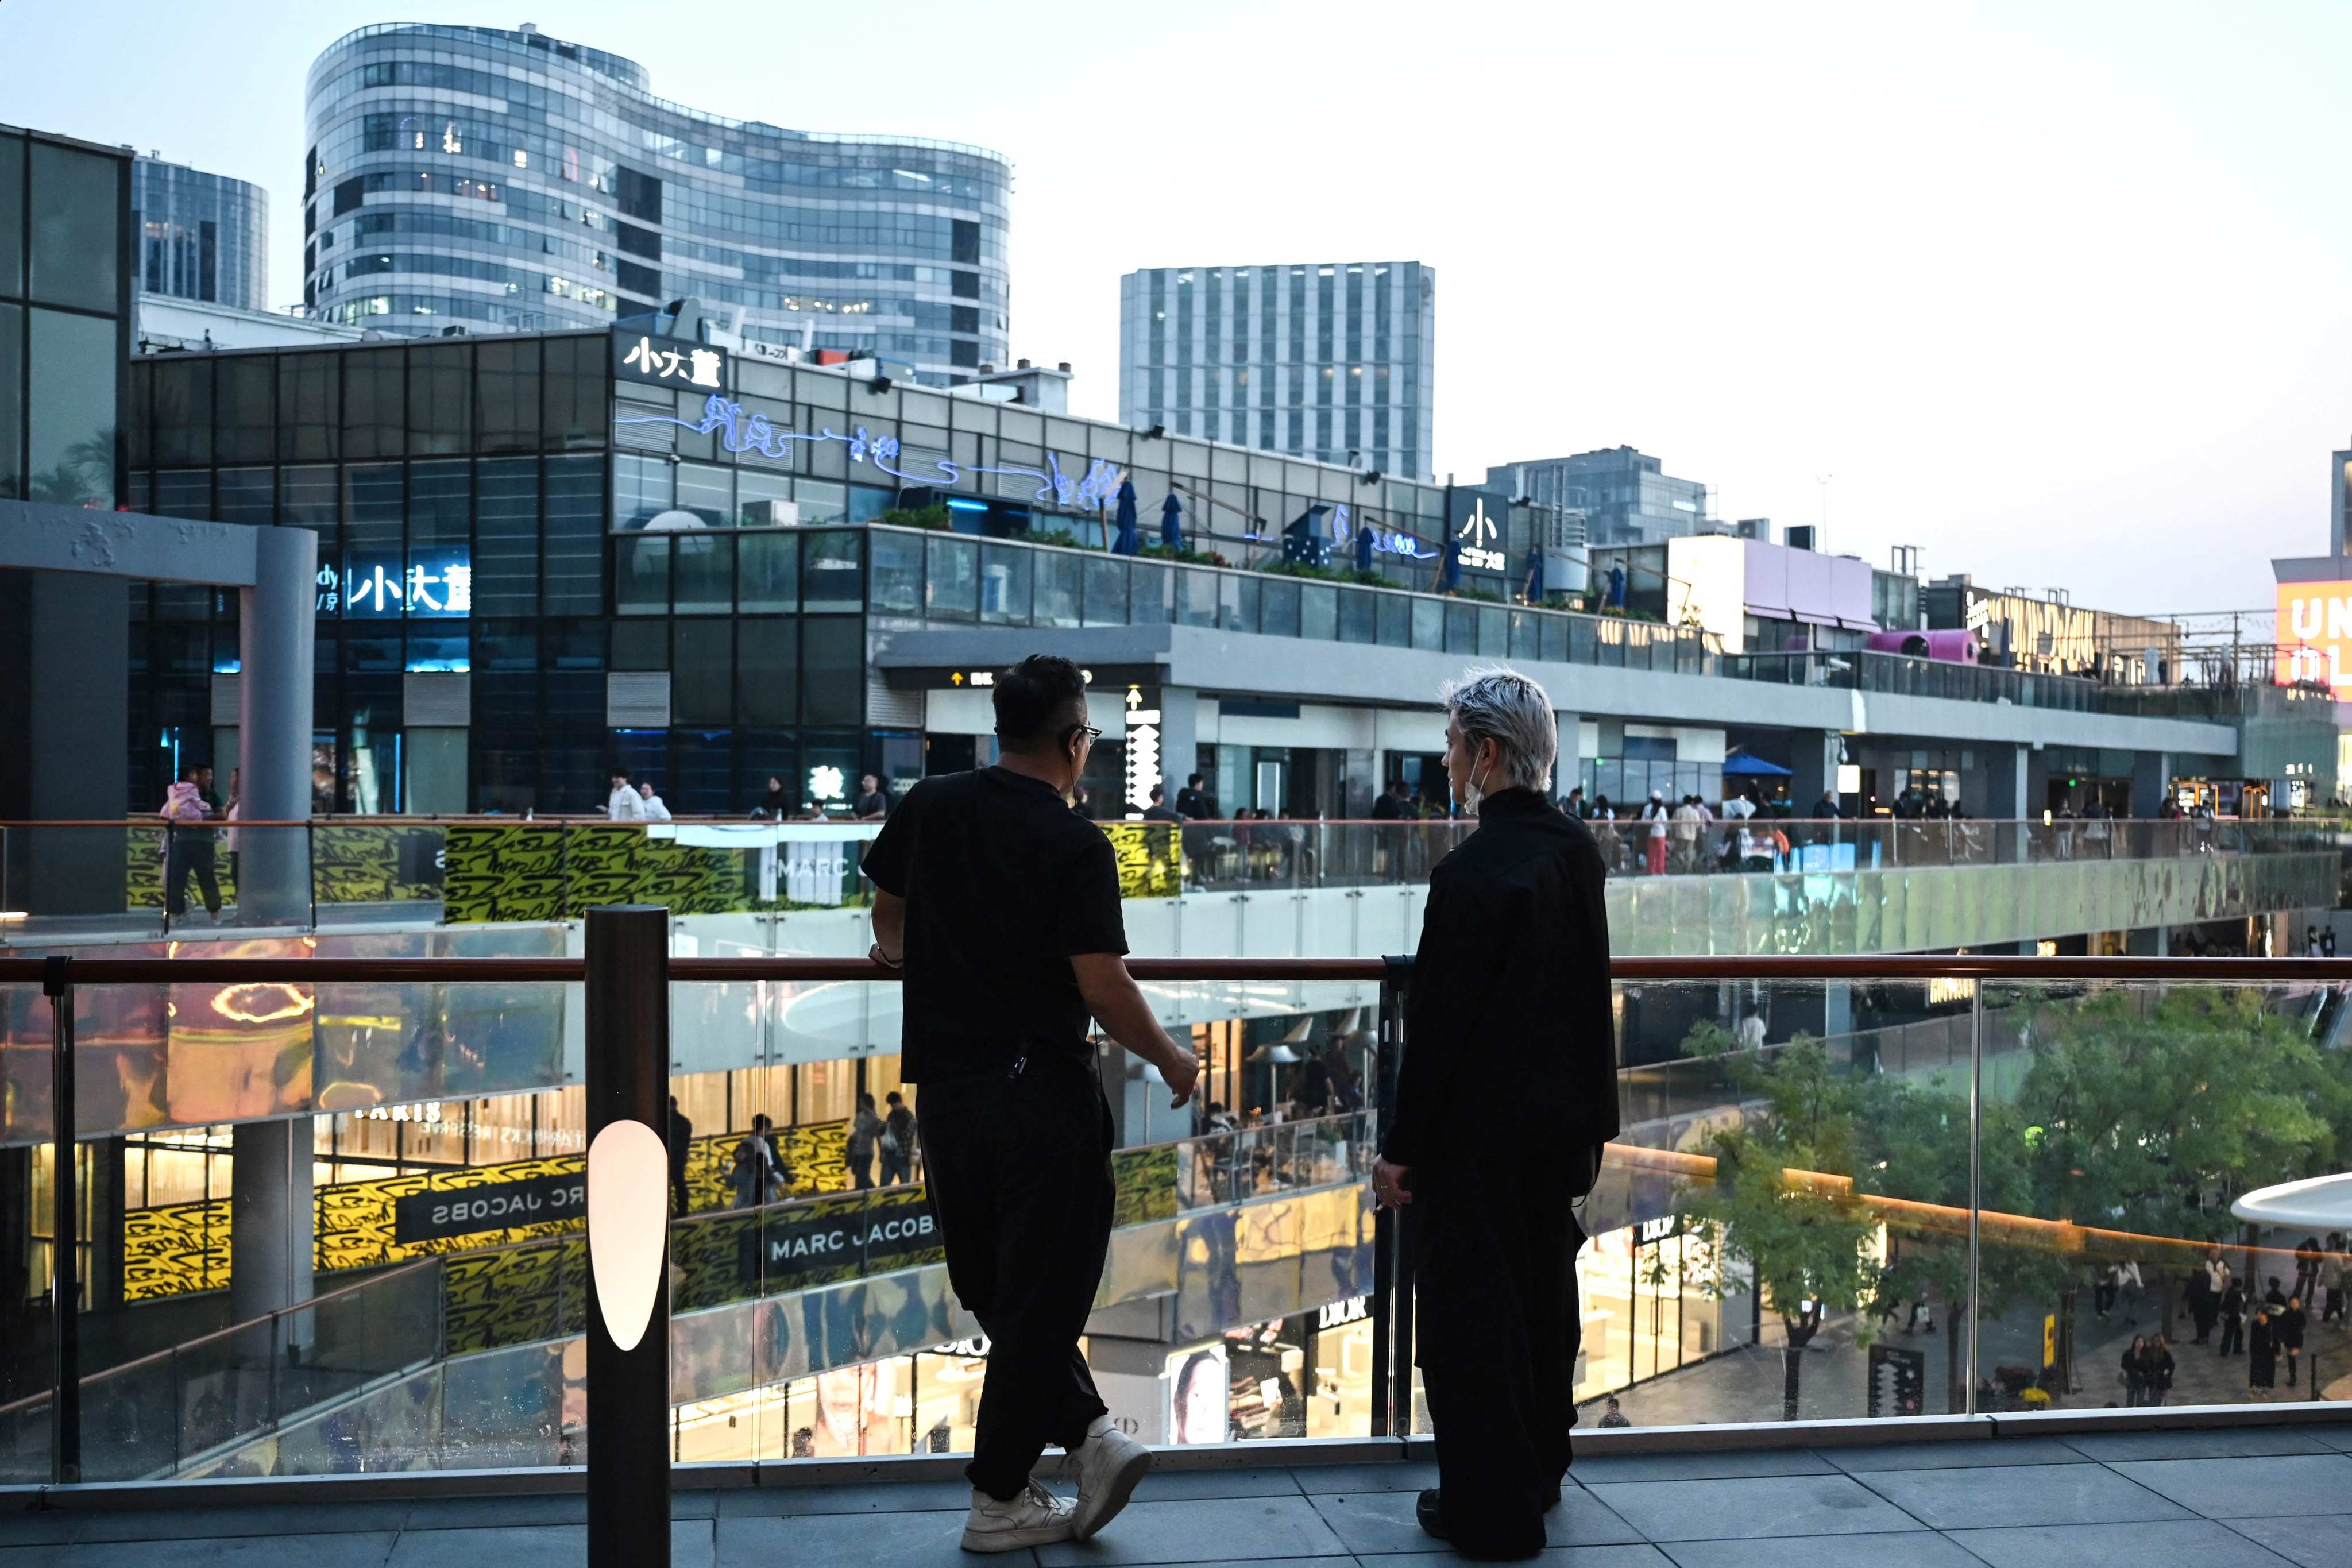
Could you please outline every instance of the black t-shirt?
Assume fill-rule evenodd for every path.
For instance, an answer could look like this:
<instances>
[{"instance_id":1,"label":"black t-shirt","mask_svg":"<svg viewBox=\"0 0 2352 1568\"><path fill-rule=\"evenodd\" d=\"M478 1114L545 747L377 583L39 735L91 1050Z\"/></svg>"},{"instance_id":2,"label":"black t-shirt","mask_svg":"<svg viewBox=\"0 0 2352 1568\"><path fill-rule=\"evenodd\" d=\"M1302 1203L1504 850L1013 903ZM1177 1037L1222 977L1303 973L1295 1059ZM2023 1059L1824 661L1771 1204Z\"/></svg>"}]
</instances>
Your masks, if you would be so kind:
<instances>
[{"instance_id":1,"label":"black t-shirt","mask_svg":"<svg viewBox=\"0 0 2352 1568\"><path fill-rule=\"evenodd\" d=\"M860 794L853 805L853 816L863 819L877 818L887 816L889 810L889 803L887 795L879 792Z\"/></svg>"},{"instance_id":2,"label":"black t-shirt","mask_svg":"<svg viewBox=\"0 0 2352 1568\"><path fill-rule=\"evenodd\" d=\"M1052 787L999 766L926 778L903 798L868 849L862 869L876 886L905 900L903 1075L909 1081L933 1082L1005 1070L1022 1055L1045 1049L1089 1062L1086 1033L1089 1015L1067 959L1076 954L1127 952L1115 854L1103 831L1070 812Z\"/></svg>"}]
</instances>

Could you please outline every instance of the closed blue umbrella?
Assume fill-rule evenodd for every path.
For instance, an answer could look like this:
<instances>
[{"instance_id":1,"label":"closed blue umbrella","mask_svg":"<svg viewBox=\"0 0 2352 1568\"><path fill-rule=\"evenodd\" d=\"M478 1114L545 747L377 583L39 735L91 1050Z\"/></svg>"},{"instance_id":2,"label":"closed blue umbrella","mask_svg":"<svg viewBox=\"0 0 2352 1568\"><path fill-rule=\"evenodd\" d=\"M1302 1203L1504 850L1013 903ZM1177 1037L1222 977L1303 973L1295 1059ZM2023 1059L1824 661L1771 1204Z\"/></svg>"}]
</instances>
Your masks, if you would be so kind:
<instances>
[{"instance_id":1,"label":"closed blue umbrella","mask_svg":"<svg viewBox=\"0 0 2352 1568\"><path fill-rule=\"evenodd\" d=\"M1540 604L1545 596L1544 563L1541 549L1530 547L1526 595L1528 603L1532 605Z\"/></svg>"},{"instance_id":2,"label":"closed blue umbrella","mask_svg":"<svg viewBox=\"0 0 2352 1568\"><path fill-rule=\"evenodd\" d=\"M1160 530L1162 545L1172 551L1182 552L1185 548L1181 521L1181 503L1172 491L1162 502Z\"/></svg>"},{"instance_id":3,"label":"closed blue umbrella","mask_svg":"<svg viewBox=\"0 0 2352 1568\"><path fill-rule=\"evenodd\" d=\"M1460 544L1458 540L1449 531L1443 547L1443 563L1435 591L1442 594L1452 593L1459 587L1461 576Z\"/></svg>"},{"instance_id":4,"label":"closed blue umbrella","mask_svg":"<svg viewBox=\"0 0 2352 1568\"><path fill-rule=\"evenodd\" d=\"M1138 521L1137 495L1130 480L1122 479L1116 496L1116 535L1112 547L1113 553L1133 556L1139 553L1140 546Z\"/></svg>"},{"instance_id":5,"label":"closed blue umbrella","mask_svg":"<svg viewBox=\"0 0 2352 1568\"><path fill-rule=\"evenodd\" d=\"M1373 537L1370 524L1360 524L1355 533L1354 548L1356 568L1360 573L1370 574L1373 570Z\"/></svg>"}]
</instances>

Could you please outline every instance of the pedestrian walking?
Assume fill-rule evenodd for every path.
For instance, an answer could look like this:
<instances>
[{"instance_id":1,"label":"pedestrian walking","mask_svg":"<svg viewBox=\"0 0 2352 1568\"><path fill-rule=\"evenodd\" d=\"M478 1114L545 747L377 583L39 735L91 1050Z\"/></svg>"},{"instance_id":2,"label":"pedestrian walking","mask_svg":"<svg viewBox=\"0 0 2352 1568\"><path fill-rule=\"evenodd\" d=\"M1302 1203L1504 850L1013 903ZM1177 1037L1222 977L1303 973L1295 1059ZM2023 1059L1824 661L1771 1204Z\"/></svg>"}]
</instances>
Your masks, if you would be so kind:
<instances>
[{"instance_id":1,"label":"pedestrian walking","mask_svg":"<svg viewBox=\"0 0 2352 1568\"><path fill-rule=\"evenodd\" d=\"M2271 1310L2273 1317L2286 1305L2287 1296L2282 1288L2280 1276L2268 1276L2267 1286L2263 1298L2263 1304Z\"/></svg>"},{"instance_id":2,"label":"pedestrian walking","mask_svg":"<svg viewBox=\"0 0 2352 1568\"><path fill-rule=\"evenodd\" d=\"M1602 1147L1619 1130L1603 866L1589 829L1553 807L1548 794L1558 746L1552 701L1538 684L1508 669L1480 669L1448 688L1445 765L1454 798L1479 824L1433 870L1405 1015L1410 1039L1372 1179L1376 1200L1400 1214L1417 1301L1418 1359L1434 1436L1440 1486L1419 1496L1416 1513L1423 1531L1468 1555L1531 1555L1546 1546L1544 1521L1570 1466L1580 1317L1573 1258L1584 1238L1572 1205L1596 1184ZM1514 1122L1543 1130L1541 1138L1497 1138L1488 1085L1510 1083Z\"/></svg>"},{"instance_id":3,"label":"pedestrian walking","mask_svg":"<svg viewBox=\"0 0 2352 1568\"><path fill-rule=\"evenodd\" d=\"M2177 1366L2163 1333L2151 1335L2143 1364L2146 1375L2146 1405L2162 1406L2172 1386Z\"/></svg>"},{"instance_id":4,"label":"pedestrian walking","mask_svg":"<svg viewBox=\"0 0 2352 1568\"><path fill-rule=\"evenodd\" d=\"M2307 1236L2295 1250L2296 1274L2295 1285L2290 1294L2307 1300L2312 1299L2317 1277L2322 1247L2317 1236Z\"/></svg>"},{"instance_id":5,"label":"pedestrian walking","mask_svg":"<svg viewBox=\"0 0 2352 1568\"><path fill-rule=\"evenodd\" d=\"M1068 809L1098 732L1087 723L1086 676L1067 658L1033 655L993 679L997 765L925 778L902 798L868 849L862 870L876 887L871 958L904 971L902 1071L921 1088L918 1121L950 1288L991 1341L968 1479L973 1487L961 1540L967 1551L1008 1552L1093 1536L1122 1509L1150 1463L1150 1451L1113 1426L1079 1348L1107 1257L1115 1195L1109 1166L1114 1128L1088 1036L1088 1017L1159 1074L1178 1107L1190 1100L1199 1065L1159 1024L1128 971L1118 866L1108 837ZM1064 1447L1077 1473L1075 1504L1030 1476L1047 1446Z\"/></svg>"},{"instance_id":6,"label":"pedestrian walking","mask_svg":"<svg viewBox=\"0 0 2352 1568\"><path fill-rule=\"evenodd\" d=\"M2247 1335L2250 1395L2258 1399L2267 1399L2274 1388L2277 1349L2276 1331L2267 1308L2263 1305L2255 1310Z\"/></svg>"},{"instance_id":7,"label":"pedestrian walking","mask_svg":"<svg viewBox=\"0 0 2352 1568\"><path fill-rule=\"evenodd\" d=\"M638 794L641 801L640 815L644 821L665 823L672 821L672 815L651 781L643 781L638 787Z\"/></svg>"},{"instance_id":8,"label":"pedestrian walking","mask_svg":"<svg viewBox=\"0 0 2352 1568\"><path fill-rule=\"evenodd\" d=\"M2213 1285L2210 1272L2205 1265L2200 1264L2189 1270L2186 1281L2185 1301L2196 1328L2193 1342L2199 1344L2209 1342L2212 1326L2220 1310L2220 1295Z\"/></svg>"},{"instance_id":9,"label":"pedestrian walking","mask_svg":"<svg viewBox=\"0 0 2352 1568\"><path fill-rule=\"evenodd\" d=\"M666 1143L674 1215L685 1215L690 1207L687 1183L688 1162L692 1134L692 1123L680 1110L677 1096L668 1096L667 1133Z\"/></svg>"},{"instance_id":10,"label":"pedestrian walking","mask_svg":"<svg viewBox=\"0 0 2352 1568\"><path fill-rule=\"evenodd\" d=\"M2300 1297L2290 1297L2284 1310L2276 1315L2276 1332L2278 1343L2286 1359L2286 1385L2291 1388L2296 1386L2299 1360L2305 1342L2307 1320Z\"/></svg>"},{"instance_id":11,"label":"pedestrian walking","mask_svg":"<svg viewBox=\"0 0 2352 1568\"><path fill-rule=\"evenodd\" d=\"M854 1190L871 1189L875 1184L873 1161L883 1127L873 1096L867 1091L856 1095L856 1108L846 1140L845 1158Z\"/></svg>"},{"instance_id":12,"label":"pedestrian walking","mask_svg":"<svg viewBox=\"0 0 2352 1568\"><path fill-rule=\"evenodd\" d=\"M2326 1240L2318 1272L2320 1300L2317 1306L2322 1321L2340 1321L2345 1315L2344 1286L2345 1237L2341 1232L2330 1234Z\"/></svg>"},{"instance_id":13,"label":"pedestrian walking","mask_svg":"<svg viewBox=\"0 0 2352 1568\"><path fill-rule=\"evenodd\" d=\"M2242 1353L2245 1347L2244 1321L2247 1303L2245 1290L2233 1279L2228 1283L2219 1301L2219 1311L2222 1328L2222 1336L2218 1353L2222 1356Z\"/></svg>"},{"instance_id":14,"label":"pedestrian walking","mask_svg":"<svg viewBox=\"0 0 2352 1568\"><path fill-rule=\"evenodd\" d=\"M1667 869L1670 813L1664 804L1662 792L1653 789L1641 813L1641 818L1648 824L1645 854L1645 869L1650 876L1664 875Z\"/></svg>"},{"instance_id":15,"label":"pedestrian walking","mask_svg":"<svg viewBox=\"0 0 2352 1568\"><path fill-rule=\"evenodd\" d=\"M2121 1357L2120 1374L2126 1389L2126 1406L2137 1407L2144 1402L2147 1391L2148 1373L2147 1341L2144 1336L2135 1335Z\"/></svg>"},{"instance_id":16,"label":"pedestrian walking","mask_svg":"<svg viewBox=\"0 0 2352 1568\"><path fill-rule=\"evenodd\" d=\"M733 1152L730 1171L730 1184L736 1209L756 1208L774 1200L780 1195L779 1165L770 1136L771 1120L764 1114L754 1114L750 1132L739 1142Z\"/></svg>"},{"instance_id":17,"label":"pedestrian walking","mask_svg":"<svg viewBox=\"0 0 2352 1568\"><path fill-rule=\"evenodd\" d=\"M611 786L607 802L607 816L609 820L633 822L644 820L644 797L632 786L627 771L614 768L610 776Z\"/></svg>"},{"instance_id":18,"label":"pedestrian walking","mask_svg":"<svg viewBox=\"0 0 2352 1568\"><path fill-rule=\"evenodd\" d=\"M886 1094L887 1109L878 1142L881 1157L881 1184L910 1183L916 1141L916 1117L897 1090Z\"/></svg>"},{"instance_id":19,"label":"pedestrian walking","mask_svg":"<svg viewBox=\"0 0 2352 1568\"><path fill-rule=\"evenodd\" d=\"M217 921L223 905L216 878L215 833L205 825L218 814L209 797L213 771L208 765L191 763L182 767L179 779L170 786L158 814L166 821L165 905L170 917L177 919L186 914L186 889L191 876L196 882L207 915Z\"/></svg>"}]
</instances>

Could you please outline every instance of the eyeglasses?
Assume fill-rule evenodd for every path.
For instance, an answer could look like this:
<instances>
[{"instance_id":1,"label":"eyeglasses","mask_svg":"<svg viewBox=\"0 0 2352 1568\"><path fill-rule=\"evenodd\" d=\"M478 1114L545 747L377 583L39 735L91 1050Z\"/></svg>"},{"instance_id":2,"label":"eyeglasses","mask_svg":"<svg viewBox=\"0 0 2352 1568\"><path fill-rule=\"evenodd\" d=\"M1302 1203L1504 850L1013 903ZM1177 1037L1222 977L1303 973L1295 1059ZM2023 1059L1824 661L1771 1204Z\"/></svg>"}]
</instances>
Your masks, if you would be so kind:
<instances>
[{"instance_id":1,"label":"eyeglasses","mask_svg":"<svg viewBox=\"0 0 2352 1568\"><path fill-rule=\"evenodd\" d=\"M1087 743L1090 746L1101 739L1102 731L1099 728L1083 724L1072 728L1066 735L1064 744L1068 744L1070 739L1082 735L1086 738Z\"/></svg>"}]
</instances>

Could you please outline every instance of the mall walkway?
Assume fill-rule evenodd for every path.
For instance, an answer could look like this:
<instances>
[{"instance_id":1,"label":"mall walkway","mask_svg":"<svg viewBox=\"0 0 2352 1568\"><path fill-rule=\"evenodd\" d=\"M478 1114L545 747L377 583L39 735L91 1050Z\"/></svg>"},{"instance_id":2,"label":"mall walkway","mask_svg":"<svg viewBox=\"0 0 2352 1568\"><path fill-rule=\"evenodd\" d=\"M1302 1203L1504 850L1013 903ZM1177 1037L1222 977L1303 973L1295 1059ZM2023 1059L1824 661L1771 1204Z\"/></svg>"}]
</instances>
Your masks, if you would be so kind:
<instances>
[{"instance_id":1,"label":"mall walkway","mask_svg":"<svg viewBox=\"0 0 2352 1568\"><path fill-rule=\"evenodd\" d=\"M2352 1425L2164 1430L1862 1447L1587 1456L1551 1521L1549 1563L1581 1568L2143 1568L2160 1562L2208 1568L2337 1568L2352 1561ZM240 1504L149 1511L123 1509L0 1517L0 1568L135 1568L280 1564L317 1568L491 1563L501 1568L572 1568L584 1561L583 1502L578 1496ZM1431 1550L1412 1521L1414 1489L1433 1483L1433 1466L1398 1462L1160 1473L1150 1479L1127 1513L1097 1542L997 1558L1027 1568L1090 1564L1283 1563L1303 1568L1407 1568L1461 1560ZM675 1501L676 1568L770 1568L772 1563L970 1567L956 1543L967 1491L957 1480L680 1491Z\"/></svg>"}]
</instances>

